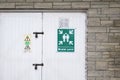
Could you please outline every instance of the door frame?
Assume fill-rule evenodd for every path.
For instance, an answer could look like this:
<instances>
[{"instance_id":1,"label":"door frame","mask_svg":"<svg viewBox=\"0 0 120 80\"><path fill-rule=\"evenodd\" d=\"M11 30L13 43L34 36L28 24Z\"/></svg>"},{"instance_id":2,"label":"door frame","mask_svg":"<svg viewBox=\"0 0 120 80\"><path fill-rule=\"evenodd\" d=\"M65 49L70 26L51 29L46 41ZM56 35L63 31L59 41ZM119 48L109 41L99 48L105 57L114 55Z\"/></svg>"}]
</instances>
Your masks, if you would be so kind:
<instances>
[{"instance_id":1,"label":"door frame","mask_svg":"<svg viewBox=\"0 0 120 80\"><path fill-rule=\"evenodd\" d=\"M19 13L17 12L22 13L27 12L38 13L36 12L41 13L39 12L43 13L42 12L48 13L46 12L57 12L61 13L65 12L69 12L78 13L76 12L81 13L87 13L88 9L58 9L60 10L56 9L0 9L0 13L3 12L8 13L12 12L10 13Z\"/></svg>"},{"instance_id":2,"label":"door frame","mask_svg":"<svg viewBox=\"0 0 120 80\"><path fill-rule=\"evenodd\" d=\"M87 29L88 25L88 17L87 13L88 9L87 8L83 9L13 9L9 8L11 9L7 8L6 9L4 8L2 9L1 7L0 12L1 13L82 13L86 14L85 27L85 80L87 80L88 76L87 78L88 74L87 63L87 51L88 53L87 46L87 41L88 27Z\"/></svg>"}]
</instances>

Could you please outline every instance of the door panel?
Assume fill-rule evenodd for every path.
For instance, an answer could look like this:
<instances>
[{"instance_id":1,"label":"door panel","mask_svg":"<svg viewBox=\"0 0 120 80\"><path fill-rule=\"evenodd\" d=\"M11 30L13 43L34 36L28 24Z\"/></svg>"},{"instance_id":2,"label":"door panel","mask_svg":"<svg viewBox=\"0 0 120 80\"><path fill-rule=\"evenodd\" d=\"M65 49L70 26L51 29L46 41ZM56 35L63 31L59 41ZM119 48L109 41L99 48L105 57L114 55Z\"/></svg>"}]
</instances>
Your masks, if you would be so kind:
<instances>
[{"instance_id":1,"label":"door panel","mask_svg":"<svg viewBox=\"0 0 120 80\"><path fill-rule=\"evenodd\" d=\"M43 16L42 13L0 13L0 64L0 80L51 80L85 80L85 25L86 15L83 13L43 13ZM74 29L74 51L72 52L59 52L57 49L58 45L57 43L58 35L57 30L59 29ZM28 34L29 35L31 40L30 48L31 48L30 52L24 52L25 44L25 38ZM38 35L38 38L35 38L35 36L32 32L41 32L44 31L44 35ZM37 70L34 69L36 68L32 65L34 64L42 64L40 63L44 63L43 69L41 66L37 66ZM64 23L64 19L68 19L68 23ZM62 19L64 24L60 24ZM42 24L43 21L43 26Z\"/></svg>"},{"instance_id":2,"label":"door panel","mask_svg":"<svg viewBox=\"0 0 120 80\"><path fill-rule=\"evenodd\" d=\"M33 33L33 32L38 31L42 31L42 26L41 13L0 13L0 48L0 80L41 80L41 68L40 66L36 72L32 64L37 63L41 63L41 42L42 38L43 37L39 36L39 39L35 39ZM32 51L24 53L25 44L24 40L26 35L29 35L31 38L31 42L30 46L31 50Z\"/></svg>"},{"instance_id":3,"label":"door panel","mask_svg":"<svg viewBox=\"0 0 120 80\"><path fill-rule=\"evenodd\" d=\"M43 31L45 32L43 40L43 45L44 53L43 61L45 65L43 69L43 80L85 80L85 23L86 15L83 13L44 13L43 16L43 27L44 25ZM75 31L75 48L74 52L58 52L57 49L57 29L64 29L74 29ZM64 26L63 28L60 27L60 20L61 18L70 20L68 22L69 27Z\"/></svg>"}]
</instances>

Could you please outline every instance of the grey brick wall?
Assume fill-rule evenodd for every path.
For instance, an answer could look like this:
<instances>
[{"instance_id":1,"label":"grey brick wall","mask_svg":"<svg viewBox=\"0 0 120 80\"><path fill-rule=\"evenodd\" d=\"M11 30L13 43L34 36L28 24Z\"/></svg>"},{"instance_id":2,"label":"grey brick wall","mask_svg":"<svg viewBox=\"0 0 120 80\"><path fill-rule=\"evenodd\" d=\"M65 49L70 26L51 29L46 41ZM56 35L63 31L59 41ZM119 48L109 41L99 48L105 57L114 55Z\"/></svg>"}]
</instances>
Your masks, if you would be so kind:
<instances>
[{"instance_id":1,"label":"grey brick wall","mask_svg":"<svg viewBox=\"0 0 120 80\"><path fill-rule=\"evenodd\" d=\"M90 80L120 80L120 0L0 0L0 8L3 9L11 8L12 9L16 9L20 8L25 9L29 9L27 8L33 9L37 8L38 9L88 9L87 12L88 20L87 29L88 27L88 32L86 32L87 36L87 75L87 79Z\"/></svg>"}]
</instances>

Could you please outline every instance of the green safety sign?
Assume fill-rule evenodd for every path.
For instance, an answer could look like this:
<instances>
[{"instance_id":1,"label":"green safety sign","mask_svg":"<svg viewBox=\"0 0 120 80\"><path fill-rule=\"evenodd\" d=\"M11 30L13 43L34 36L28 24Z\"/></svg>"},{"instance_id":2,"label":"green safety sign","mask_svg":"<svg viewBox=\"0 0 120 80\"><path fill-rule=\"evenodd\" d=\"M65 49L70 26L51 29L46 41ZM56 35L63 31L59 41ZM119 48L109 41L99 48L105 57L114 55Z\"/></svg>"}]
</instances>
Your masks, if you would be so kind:
<instances>
[{"instance_id":1,"label":"green safety sign","mask_svg":"<svg viewBox=\"0 0 120 80\"><path fill-rule=\"evenodd\" d=\"M30 45L31 43L30 36L28 35L26 36L24 42L25 40L25 49L24 47L25 52L30 52L30 48L31 50Z\"/></svg>"},{"instance_id":2,"label":"green safety sign","mask_svg":"<svg viewBox=\"0 0 120 80\"><path fill-rule=\"evenodd\" d=\"M57 32L58 36L57 34L58 38L57 43L57 51L60 52L74 52L74 44L75 46L74 39L74 34L75 36L74 32L75 33L74 29L58 29Z\"/></svg>"}]
</instances>

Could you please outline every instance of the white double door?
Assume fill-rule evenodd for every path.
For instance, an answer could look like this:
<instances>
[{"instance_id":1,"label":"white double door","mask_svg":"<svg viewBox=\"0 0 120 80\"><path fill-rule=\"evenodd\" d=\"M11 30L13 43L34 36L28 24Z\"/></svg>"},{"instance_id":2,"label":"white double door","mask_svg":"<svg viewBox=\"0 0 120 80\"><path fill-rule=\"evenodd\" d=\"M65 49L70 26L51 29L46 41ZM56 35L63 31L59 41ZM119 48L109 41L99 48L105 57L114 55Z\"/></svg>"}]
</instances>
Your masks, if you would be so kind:
<instances>
[{"instance_id":1,"label":"white double door","mask_svg":"<svg viewBox=\"0 0 120 80\"><path fill-rule=\"evenodd\" d=\"M86 15L83 13L55 13L51 12L53 13L0 13L0 80L85 80L85 25ZM58 35L57 31L60 27L60 18L66 19L70 20L66 23L69 24L69 29L74 29L75 32L74 37L74 52L58 52L57 49L58 45L57 44ZM25 53L25 47L27 44L25 44L25 40L26 36L29 36L30 40L30 45L28 42L29 47L31 47ZM44 32L44 34L38 34L36 39L36 35L32 33L35 32ZM36 66L32 64L39 64L41 65Z\"/></svg>"}]
</instances>

